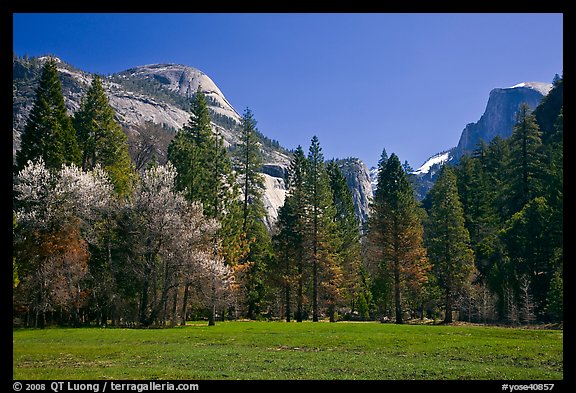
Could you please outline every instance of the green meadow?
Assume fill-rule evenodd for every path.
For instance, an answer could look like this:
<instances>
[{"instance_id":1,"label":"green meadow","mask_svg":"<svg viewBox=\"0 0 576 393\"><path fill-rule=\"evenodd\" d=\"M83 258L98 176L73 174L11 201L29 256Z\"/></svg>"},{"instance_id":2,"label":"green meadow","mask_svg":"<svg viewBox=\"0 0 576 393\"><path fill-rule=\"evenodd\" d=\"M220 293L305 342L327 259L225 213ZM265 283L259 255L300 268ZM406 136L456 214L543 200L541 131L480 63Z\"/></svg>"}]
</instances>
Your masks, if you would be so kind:
<instances>
[{"instance_id":1,"label":"green meadow","mask_svg":"<svg viewBox=\"0 0 576 393\"><path fill-rule=\"evenodd\" d=\"M98 379L145 379L150 380L175 379L198 380L237 379L243 380L270 379L293 380L297 379L318 380L338 379L355 380L442 380L446 379L523 380L546 380L563 379L563 330L551 330L482 326L400 325L364 322L356 323L324 323L244 322L218 322L209 328L205 322L169 329L80 328L17 329L13 330L13 379Z\"/></svg>"}]
</instances>

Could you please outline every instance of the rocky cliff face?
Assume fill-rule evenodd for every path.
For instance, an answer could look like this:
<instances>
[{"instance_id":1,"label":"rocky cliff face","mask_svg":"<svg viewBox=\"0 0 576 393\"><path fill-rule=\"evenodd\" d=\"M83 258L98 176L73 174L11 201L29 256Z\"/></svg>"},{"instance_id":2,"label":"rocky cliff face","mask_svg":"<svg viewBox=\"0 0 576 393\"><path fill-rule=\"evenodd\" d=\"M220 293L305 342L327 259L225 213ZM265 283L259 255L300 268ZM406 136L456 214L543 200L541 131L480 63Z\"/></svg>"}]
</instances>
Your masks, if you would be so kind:
<instances>
[{"instance_id":1,"label":"rocky cliff face","mask_svg":"<svg viewBox=\"0 0 576 393\"><path fill-rule=\"evenodd\" d=\"M360 160L356 158L340 159L336 161L346 179L348 187L351 190L354 203L356 216L358 217L361 227L364 227L367 221L369 212L369 206L373 193L372 183L370 173L366 165Z\"/></svg>"},{"instance_id":2,"label":"rocky cliff face","mask_svg":"<svg viewBox=\"0 0 576 393\"><path fill-rule=\"evenodd\" d=\"M192 67L173 64L159 64L137 67L102 78L103 86L108 96L110 104L116 113L116 118L127 134L131 153L137 151L140 143L154 144L153 150L160 162L165 161L166 149L176 130L180 129L189 119L189 100L199 86L206 95L212 117L214 130L222 135L226 147L238 143L238 129L240 122L240 116L213 81L204 73ZM13 157L19 148L21 132L29 115L34 99L34 95L44 58L23 59L13 58ZM290 156L284 149L261 145L265 163L262 169L265 179L264 203L269 213L268 220L269 228L275 220L279 207L283 205L285 196L284 175L290 161ZM57 59L66 107L71 115L79 109L81 100L93 80L91 75Z\"/></svg>"},{"instance_id":3,"label":"rocky cliff face","mask_svg":"<svg viewBox=\"0 0 576 393\"><path fill-rule=\"evenodd\" d=\"M508 88L495 88L490 92L485 111L477 122L467 124L462 133L458 145L453 148L432 156L419 168L411 173L413 185L418 199L423 199L434 184L440 167L446 163L456 165L463 155L473 153L481 139L488 144L497 136L507 139L512 133L519 107L524 103L528 104L531 109L535 109L543 98L552 88L552 84L537 82L524 82Z\"/></svg>"},{"instance_id":4,"label":"rocky cliff face","mask_svg":"<svg viewBox=\"0 0 576 393\"><path fill-rule=\"evenodd\" d=\"M526 103L534 110L544 96L548 94L552 86L551 84L536 82L524 82L509 88L499 88L493 89L490 93L487 105L484 113L477 122L466 125L462 133L458 144L455 149L451 152L451 156L458 160L462 155L472 153L477 147L481 139L488 144L494 137L499 136L503 138L507 138L511 135L516 119L516 114L521 104Z\"/></svg>"}]
</instances>

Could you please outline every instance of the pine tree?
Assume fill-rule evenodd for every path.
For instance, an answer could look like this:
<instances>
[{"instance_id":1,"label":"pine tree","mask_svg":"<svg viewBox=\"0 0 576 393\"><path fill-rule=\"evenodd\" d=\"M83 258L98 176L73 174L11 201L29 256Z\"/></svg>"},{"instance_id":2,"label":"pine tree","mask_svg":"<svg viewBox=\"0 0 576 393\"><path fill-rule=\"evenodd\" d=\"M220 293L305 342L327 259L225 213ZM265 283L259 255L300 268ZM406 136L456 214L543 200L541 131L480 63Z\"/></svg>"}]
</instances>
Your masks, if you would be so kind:
<instances>
[{"instance_id":1,"label":"pine tree","mask_svg":"<svg viewBox=\"0 0 576 393\"><path fill-rule=\"evenodd\" d=\"M251 213L256 213L258 218L262 217L262 211L254 211L257 204L261 197L262 191L264 187L263 178L259 171L262 165L262 156L259 147L258 139L256 134L257 130L256 125L257 123L250 109L246 108L241 121L241 130L240 141L236 155L238 171L241 185L243 205L243 225L244 231L246 231Z\"/></svg>"},{"instance_id":2,"label":"pine tree","mask_svg":"<svg viewBox=\"0 0 576 393\"><path fill-rule=\"evenodd\" d=\"M556 269L552 264L555 260L556 245L553 238L555 230L555 223L552 219L553 211L548 204L545 197L537 197L527 203L522 210L514 214L501 231L500 236L506 247L506 254L510 260L510 266L513 271L513 275L509 279L511 286L519 301L522 301L520 293L523 289L521 279L525 277L528 281L531 297L535 304L535 312L542 317L545 311L546 299L551 281Z\"/></svg>"},{"instance_id":3,"label":"pine tree","mask_svg":"<svg viewBox=\"0 0 576 393\"><path fill-rule=\"evenodd\" d=\"M361 260L360 225L355 213L352 195L345 178L341 170L335 161L333 160L327 162L326 167L330 182L336 214L335 213L336 234L339 239L339 248L337 251L338 258L341 264L343 275L342 290L346 295L352 305L356 298L362 298L366 301L364 294L365 288L363 288L360 278Z\"/></svg>"},{"instance_id":4,"label":"pine tree","mask_svg":"<svg viewBox=\"0 0 576 393\"><path fill-rule=\"evenodd\" d=\"M304 284L306 272L305 253L306 222L307 204L307 191L306 187L307 183L309 168L309 163L300 144L295 151L290 166L288 174L288 194L285 203L289 203L291 212L289 223L290 231L294 233L290 243L289 250L293 251L297 272L297 309L295 315L297 322L302 322L304 315Z\"/></svg>"},{"instance_id":5,"label":"pine tree","mask_svg":"<svg viewBox=\"0 0 576 393\"><path fill-rule=\"evenodd\" d=\"M533 113L538 123L540 130L542 133L542 139L544 143L548 142L550 137L555 133L556 127L556 121L563 106L563 78L556 74L553 81L553 87L548 94L544 97L536 108Z\"/></svg>"},{"instance_id":6,"label":"pine tree","mask_svg":"<svg viewBox=\"0 0 576 393\"><path fill-rule=\"evenodd\" d=\"M279 210L276 226L277 232L273 239L275 254L275 266L271 267L271 272L275 272L280 276L276 278L282 290L282 294L284 305L284 314L286 322L290 322L292 317L293 287L297 279L295 255L297 254L297 244L301 244L298 238L298 235L295 230L296 216L294 211L293 200L288 196L283 205Z\"/></svg>"},{"instance_id":7,"label":"pine tree","mask_svg":"<svg viewBox=\"0 0 576 393\"><path fill-rule=\"evenodd\" d=\"M177 171L176 184L176 189L183 192L188 201L201 203L203 207L203 212L207 217L217 219L220 224L218 231L218 238L222 241L214 243L214 247L220 256L224 258L226 265L234 270L235 276L240 277L244 269L241 263L246 259L249 252L249 240L243 227L242 216L242 206L239 200L239 190L236 177L232 169L232 165L224 144L223 138L212 130L210 114L205 96L200 85L191 101L190 117L188 122L176 135L168 147L168 159L174 166ZM185 297L188 296L191 283L185 283Z\"/></svg>"},{"instance_id":8,"label":"pine tree","mask_svg":"<svg viewBox=\"0 0 576 393\"><path fill-rule=\"evenodd\" d=\"M547 309L551 319L554 321L563 321L563 278L562 271L558 269L554 274L550 284L550 289L548 294L547 303L548 306Z\"/></svg>"},{"instance_id":9,"label":"pine tree","mask_svg":"<svg viewBox=\"0 0 576 393\"><path fill-rule=\"evenodd\" d=\"M268 267L273 257L272 243L270 235L263 221L259 219L257 220L250 220L247 229L247 233L249 248L244 264L249 264L245 285L247 308L247 317L254 320L263 310L264 304L268 289L266 285L266 278L268 274Z\"/></svg>"},{"instance_id":10,"label":"pine tree","mask_svg":"<svg viewBox=\"0 0 576 393\"><path fill-rule=\"evenodd\" d=\"M92 170L98 163L108 173L118 193L123 194L127 193L131 182L131 174L133 170L128 151L127 139L120 126L114 119L114 111L108 101L99 76L93 78L91 86L88 90L86 96L82 98L80 109L75 113L73 121L82 155L81 165L84 170Z\"/></svg>"},{"instance_id":11,"label":"pine tree","mask_svg":"<svg viewBox=\"0 0 576 393\"><path fill-rule=\"evenodd\" d=\"M446 313L444 323L452 323L452 314L454 303L460 293L470 281L473 270L473 251L470 245L470 236L465 226L464 211L459 198L455 172L450 166L444 165L441 170L437 181L431 190L431 199L432 203L426 233L426 240L428 255L433 266L432 271L437 279L438 284L443 290Z\"/></svg>"},{"instance_id":12,"label":"pine tree","mask_svg":"<svg viewBox=\"0 0 576 393\"><path fill-rule=\"evenodd\" d=\"M27 122L22 132L20 149L16 155L16 168L19 172L29 161L42 157L46 166L50 169L60 169L62 164L78 164L80 160L80 152L72 122L67 114L55 59L50 58L44 64L36 92L36 97Z\"/></svg>"},{"instance_id":13,"label":"pine tree","mask_svg":"<svg viewBox=\"0 0 576 393\"><path fill-rule=\"evenodd\" d=\"M257 135L256 121L251 111L248 107L242 116L240 141L236 154L236 163L241 191L242 205L242 228L249 243L249 250L243 263L250 265L245 284L249 318L253 318L260 312L261 304L265 296L264 277L271 252L271 240L263 222L266 213L262 201L262 195L264 186L263 177L259 171L262 165L262 158Z\"/></svg>"},{"instance_id":14,"label":"pine tree","mask_svg":"<svg viewBox=\"0 0 576 393\"><path fill-rule=\"evenodd\" d=\"M364 244L365 263L367 272L372 279L371 285L370 289L379 314L381 318L388 312L391 302L390 296L393 292L390 272L382 264L382 239L381 232L375 229L378 225L376 224L377 218L375 212L377 208L375 201L382 198L382 190L376 187L374 198L370 204L370 215L367 224L367 235ZM377 184L384 184L383 176L388 158L388 154L384 148L378 163L377 180Z\"/></svg>"},{"instance_id":15,"label":"pine tree","mask_svg":"<svg viewBox=\"0 0 576 393\"><path fill-rule=\"evenodd\" d=\"M535 118L528 105L524 104L519 108L517 116L517 122L509 141L510 147L511 158L508 169L509 186L507 202L508 214L511 215L521 210L525 204L541 192L541 187L542 171L541 166L542 158L542 150L541 133Z\"/></svg>"},{"instance_id":16,"label":"pine tree","mask_svg":"<svg viewBox=\"0 0 576 393\"><path fill-rule=\"evenodd\" d=\"M308 154L307 203L308 207L307 214L306 245L309 249L309 258L312 269L312 301L313 321L318 322L320 310L320 286L324 284L329 303L334 304L337 296L335 289L339 276L338 266L335 260L336 241L334 220L335 212L328 176L326 172L323 156L318 138L314 136L311 141ZM326 280L321 282L321 273L326 273ZM333 307L329 311L333 320Z\"/></svg>"},{"instance_id":17,"label":"pine tree","mask_svg":"<svg viewBox=\"0 0 576 393\"><path fill-rule=\"evenodd\" d=\"M221 137L215 135L212 129L210 116L205 95L199 86L192 100L191 107L191 115L188 123L176 135L168 147L168 159L174 166L178 172L177 181L177 190L184 190L189 201L202 203L206 215L211 218L221 217L233 196L229 194L235 182L232 176L229 159L226 154Z\"/></svg>"},{"instance_id":18,"label":"pine tree","mask_svg":"<svg viewBox=\"0 0 576 393\"><path fill-rule=\"evenodd\" d=\"M494 196L496 190L487 182L486 163L489 147L482 142L479 147L474 153L474 157L466 156L462 157L459 164L455 169L460 200L463 206L466 228L470 235L470 243L476 258L475 265L479 271L481 280L485 279L490 267L489 258L491 251L490 247L498 230L498 220Z\"/></svg>"},{"instance_id":19,"label":"pine tree","mask_svg":"<svg viewBox=\"0 0 576 393\"><path fill-rule=\"evenodd\" d=\"M507 170L510 164L510 147L508 141L498 136L492 140L488 146L485 157L481 163L483 172L485 176L485 183L488 192L486 205L490 207L495 215L491 218L496 225L500 225L508 218L506 205L507 193L507 185L509 181Z\"/></svg>"},{"instance_id":20,"label":"pine tree","mask_svg":"<svg viewBox=\"0 0 576 393\"><path fill-rule=\"evenodd\" d=\"M387 159L384 152L379 164L378 184L372 208L372 215L369 221L369 239L376 251L375 255L379 264L379 275L384 277L385 283L390 280L393 288L396 323L403 324L403 302L402 295L409 285L421 285L427 281L427 273L430 268L423 244L422 214L418 207L411 187L404 170L397 156L393 154Z\"/></svg>"}]
</instances>

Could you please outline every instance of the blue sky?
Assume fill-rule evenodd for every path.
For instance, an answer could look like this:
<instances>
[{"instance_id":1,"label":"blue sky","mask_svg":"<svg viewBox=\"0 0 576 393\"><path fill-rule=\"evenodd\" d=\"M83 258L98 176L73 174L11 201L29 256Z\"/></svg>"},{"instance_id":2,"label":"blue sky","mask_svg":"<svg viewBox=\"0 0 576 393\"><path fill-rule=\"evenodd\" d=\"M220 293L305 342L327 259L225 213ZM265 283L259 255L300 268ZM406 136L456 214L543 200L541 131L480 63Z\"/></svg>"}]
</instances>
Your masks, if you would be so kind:
<instances>
[{"instance_id":1,"label":"blue sky","mask_svg":"<svg viewBox=\"0 0 576 393\"><path fill-rule=\"evenodd\" d=\"M289 149L301 145L307 150L312 135L318 135L326 158L351 156L361 158L369 167L376 164L383 148L417 168L431 155L456 145L465 124L478 121L484 110L490 90L496 87L508 87L524 81L551 82L555 74L563 74L563 15L558 13L418 14L345 14L70 14L13 14L13 49L16 54L35 56L51 53L85 71L109 74L140 65L155 63L178 63L196 67L211 77L234 107L241 113L247 106L253 111L260 131Z\"/></svg>"}]
</instances>

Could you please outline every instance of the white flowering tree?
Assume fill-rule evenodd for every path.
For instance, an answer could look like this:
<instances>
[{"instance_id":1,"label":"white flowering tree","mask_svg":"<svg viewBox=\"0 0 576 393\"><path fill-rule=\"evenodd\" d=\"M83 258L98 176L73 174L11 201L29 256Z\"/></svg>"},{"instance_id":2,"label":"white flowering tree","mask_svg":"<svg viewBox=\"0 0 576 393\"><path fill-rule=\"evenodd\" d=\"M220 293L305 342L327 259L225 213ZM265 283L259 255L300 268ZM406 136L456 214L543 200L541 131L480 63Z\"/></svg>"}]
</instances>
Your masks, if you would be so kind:
<instances>
[{"instance_id":1,"label":"white flowering tree","mask_svg":"<svg viewBox=\"0 0 576 393\"><path fill-rule=\"evenodd\" d=\"M217 221L204 217L200 204L187 202L183 193L175 190L176 169L169 163L165 166L158 166L150 168L144 172L129 204L125 206L125 227L128 235L126 239L131 251L126 257L124 268L126 273L133 274L138 286L138 320L141 325L163 324L169 321L176 322L179 302L185 318L189 287L209 277L217 282L214 287L223 288L227 286L227 277L219 272L226 270L223 260L217 257L215 252L216 234L219 228ZM181 302L178 298L183 290L185 296ZM217 295L222 299L222 292Z\"/></svg>"},{"instance_id":2,"label":"white flowering tree","mask_svg":"<svg viewBox=\"0 0 576 393\"><path fill-rule=\"evenodd\" d=\"M67 314L72 324L77 326L80 322L80 308L86 294L81 282L87 273L89 256L86 239L94 223L111 202L113 188L105 173L98 167L89 172L84 172L75 165L63 165L59 171L49 171L41 158L36 163L31 161L19 172L14 185L17 229L14 241L19 263L20 293L23 297L24 304L28 309L29 317L33 317L35 326L44 326L47 312L60 310Z\"/></svg>"},{"instance_id":3,"label":"white flowering tree","mask_svg":"<svg viewBox=\"0 0 576 393\"><path fill-rule=\"evenodd\" d=\"M49 315L62 315L67 318L58 320L78 325L84 318L106 324L108 319L145 326L185 321L188 305L192 300L209 311L209 321L213 325L215 309L227 305L232 286L232 273L218 253L218 221L204 217L201 205L186 201L184 193L174 190L176 171L171 164L146 169L130 196L120 200L106 174L98 167L86 172L73 165L63 166L60 171L48 170L42 160L27 163L14 181L15 206L14 241L19 283L15 290L15 306L28 310L29 324L43 328ZM189 296L193 287L197 297Z\"/></svg>"}]
</instances>

